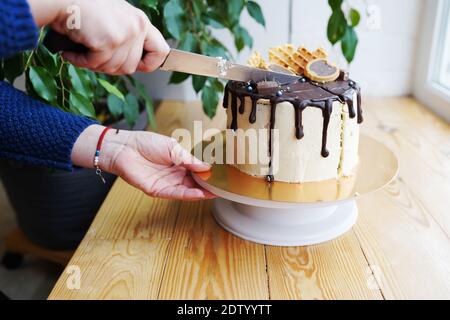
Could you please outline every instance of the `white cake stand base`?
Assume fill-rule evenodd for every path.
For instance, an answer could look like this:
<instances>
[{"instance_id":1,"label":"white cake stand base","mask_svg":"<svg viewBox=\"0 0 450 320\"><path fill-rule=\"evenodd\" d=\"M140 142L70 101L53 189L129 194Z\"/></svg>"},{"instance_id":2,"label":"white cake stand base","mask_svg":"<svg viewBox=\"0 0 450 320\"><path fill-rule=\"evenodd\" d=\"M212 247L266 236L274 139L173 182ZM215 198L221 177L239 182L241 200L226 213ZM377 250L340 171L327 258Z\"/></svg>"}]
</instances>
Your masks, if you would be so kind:
<instances>
[{"instance_id":1,"label":"white cake stand base","mask_svg":"<svg viewBox=\"0 0 450 320\"><path fill-rule=\"evenodd\" d=\"M243 239L262 244L278 246L303 246L321 243L337 238L350 230L357 220L358 212L355 200L351 200L330 206L301 205L291 208L267 208L243 204L223 199L215 199L213 207L213 214L218 224L231 233Z\"/></svg>"}]
</instances>

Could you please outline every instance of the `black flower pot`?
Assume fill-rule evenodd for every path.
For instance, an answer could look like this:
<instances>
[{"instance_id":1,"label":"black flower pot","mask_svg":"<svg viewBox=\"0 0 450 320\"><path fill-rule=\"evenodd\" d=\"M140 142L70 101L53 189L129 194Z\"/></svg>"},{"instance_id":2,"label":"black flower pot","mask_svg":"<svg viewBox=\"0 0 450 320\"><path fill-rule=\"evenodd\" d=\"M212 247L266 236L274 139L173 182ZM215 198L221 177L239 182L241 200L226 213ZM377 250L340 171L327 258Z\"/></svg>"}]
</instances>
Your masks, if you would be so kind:
<instances>
[{"instance_id":1,"label":"black flower pot","mask_svg":"<svg viewBox=\"0 0 450 320\"><path fill-rule=\"evenodd\" d=\"M8 161L0 161L0 172L7 195L16 214L18 224L28 239L37 244L50 249L64 250L76 248L84 236L116 178L113 174L103 173L107 183L103 184L93 169L76 169L71 172L26 166ZM143 112L133 130L144 130L147 124L145 111ZM123 129L127 127L124 122L118 122L114 127Z\"/></svg>"}]
</instances>

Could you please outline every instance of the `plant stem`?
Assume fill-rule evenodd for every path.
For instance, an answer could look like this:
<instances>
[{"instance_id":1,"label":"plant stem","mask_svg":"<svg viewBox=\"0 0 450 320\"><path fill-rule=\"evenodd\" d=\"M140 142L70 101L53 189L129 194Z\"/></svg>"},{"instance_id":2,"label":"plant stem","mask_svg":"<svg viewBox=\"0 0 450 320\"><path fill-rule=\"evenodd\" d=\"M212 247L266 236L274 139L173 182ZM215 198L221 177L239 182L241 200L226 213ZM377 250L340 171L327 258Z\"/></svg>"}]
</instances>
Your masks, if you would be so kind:
<instances>
[{"instance_id":1,"label":"plant stem","mask_svg":"<svg viewBox=\"0 0 450 320\"><path fill-rule=\"evenodd\" d=\"M60 57L61 63L61 65L57 75L57 77L59 77L61 89L62 97L62 108L67 111L69 111L69 110L65 105L66 100L65 97L65 93L66 87L65 89L64 84L62 76L62 69L65 63L62 57Z\"/></svg>"},{"instance_id":2,"label":"plant stem","mask_svg":"<svg viewBox=\"0 0 450 320\"><path fill-rule=\"evenodd\" d=\"M25 65L24 71L25 70L29 69L29 66L30 68L32 58L35 52L35 49L31 50Z\"/></svg>"}]
</instances>

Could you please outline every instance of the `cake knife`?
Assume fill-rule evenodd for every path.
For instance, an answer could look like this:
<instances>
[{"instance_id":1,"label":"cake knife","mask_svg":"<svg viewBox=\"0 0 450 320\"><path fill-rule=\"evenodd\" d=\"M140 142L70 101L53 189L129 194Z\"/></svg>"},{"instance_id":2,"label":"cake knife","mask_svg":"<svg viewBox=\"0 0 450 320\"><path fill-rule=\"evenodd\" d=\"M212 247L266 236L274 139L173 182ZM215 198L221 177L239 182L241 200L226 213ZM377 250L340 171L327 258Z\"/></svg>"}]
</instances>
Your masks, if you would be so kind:
<instances>
[{"instance_id":1,"label":"cake knife","mask_svg":"<svg viewBox=\"0 0 450 320\"><path fill-rule=\"evenodd\" d=\"M256 68L238 64L227 60L221 57L212 57L175 49L171 49L166 59L159 69L163 71L174 71L229 80L240 81L244 82L251 81L257 82L266 80L269 81L275 81L281 84L292 83L302 78L294 74L278 72ZM52 30L49 30L44 40L44 45L53 53L64 51L70 51L80 53L87 53L89 49L78 43L73 42L67 37Z\"/></svg>"}]
</instances>

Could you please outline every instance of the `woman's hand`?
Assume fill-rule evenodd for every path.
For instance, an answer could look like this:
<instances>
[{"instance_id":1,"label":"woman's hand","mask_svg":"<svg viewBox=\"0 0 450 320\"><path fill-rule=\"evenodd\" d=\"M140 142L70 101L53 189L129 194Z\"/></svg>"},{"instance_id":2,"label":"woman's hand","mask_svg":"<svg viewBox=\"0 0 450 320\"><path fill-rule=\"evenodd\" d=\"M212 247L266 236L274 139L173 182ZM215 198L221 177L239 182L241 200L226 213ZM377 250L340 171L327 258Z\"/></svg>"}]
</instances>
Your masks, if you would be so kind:
<instances>
[{"instance_id":1,"label":"woman's hand","mask_svg":"<svg viewBox=\"0 0 450 320\"><path fill-rule=\"evenodd\" d=\"M208 171L211 167L197 159L179 145L175 139L149 132L121 131L117 134L114 130L109 130L104 139L99 159L99 166L104 171L113 173L121 177L127 182L151 196L187 200L193 200L213 198L212 194L196 185L188 171L200 172ZM104 126L94 125L87 128L80 136L74 146L72 153L72 160L74 164L84 167L92 167L96 144Z\"/></svg>"},{"instance_id":2,"label":"woman's hand","mask_svg":"<svg viewBox=\"0 0 450 320\"><path fill-rule=\"evenodd\" d=\"M134 7L124 0L29 0L32 13L34 18L39 25L49 25L58 32L66 35L75 42L83 44L91 50L86 55L69 52L63 53L63 57L75 65L96 71L111 74L131 74L137 71L149 72L158 68L163 62L169 51L169 47L161 34L151 23L144 12ZM74 19L78 18L67 8L77 8L76 12L79 12L80 28L70 29L67 24L68 19ZM145 56L141 55L146 52Z\"/></svg>"}]
</instances>

